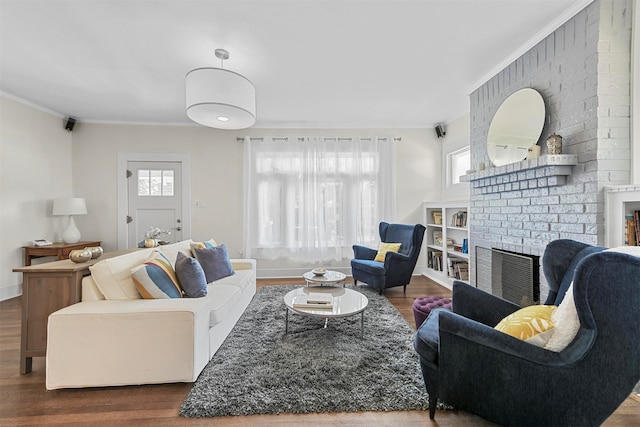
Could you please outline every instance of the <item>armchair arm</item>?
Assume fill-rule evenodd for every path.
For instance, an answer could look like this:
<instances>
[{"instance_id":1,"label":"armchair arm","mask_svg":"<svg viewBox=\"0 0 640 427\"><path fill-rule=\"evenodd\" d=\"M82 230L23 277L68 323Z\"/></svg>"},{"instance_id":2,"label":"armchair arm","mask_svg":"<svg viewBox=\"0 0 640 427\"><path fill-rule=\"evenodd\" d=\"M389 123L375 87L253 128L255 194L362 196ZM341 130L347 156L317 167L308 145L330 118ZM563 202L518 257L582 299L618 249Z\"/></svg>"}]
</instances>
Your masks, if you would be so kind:
<instances>
[{"instance_id":1,"label":"armchair arm","mask_svg":"<svg viewBox=\"0 0 640 427\"><path fill-rule=\"evenodd\" d=\"M364 246L358 245L353 245L354 257L354 258L358 259L373 260L377 254L377 250L369 248Z\"/></svg>"},{"instance_id":2,"label":"armchair arm","mask_svg":"<svg viewBox=\"0 0 640 427\"><path fill-rule=\"evenodd\" d=\"M454 281L452 295L452 311L465 317L492 327L496 325L501 320L508 315L520 309L521 307L513 303L476 288L460 281Z\"/></svg>"},{"instance_id":3,"label":"armchair arm","mask_svg":"<svg viewBox=\"0 0 640 427\"><path fill-rule=\"evenodd\" d=\"M388 265L396 263L409 263L413 262L413 258L408 255L403 254L398 252L387 252L385 256L385 267L386 269Z\"/></svg>"},{"instance_id":4,"label":"armchair arm","mask_svg":"<svg viewBox=\"0 0 640 427\"><path fill-rule=\"evenodd\" d=\"M491 364L508 359L515 365L518 361L525 361L540 365L551 366L560 366L569 362L574 357L566 357L573 352L555 352L547 350L506 334L482 323L464 317L449 311L443 310L439 313L440 347L439 360L443 363L448 360L456 362L462 357L468 356L474 358L479 370L479 364L486 362ZM494 357L483 359L479 354L488 355L492 353ZM446 356L447 352L451 356Z\"/></svg>"}]
</instances>

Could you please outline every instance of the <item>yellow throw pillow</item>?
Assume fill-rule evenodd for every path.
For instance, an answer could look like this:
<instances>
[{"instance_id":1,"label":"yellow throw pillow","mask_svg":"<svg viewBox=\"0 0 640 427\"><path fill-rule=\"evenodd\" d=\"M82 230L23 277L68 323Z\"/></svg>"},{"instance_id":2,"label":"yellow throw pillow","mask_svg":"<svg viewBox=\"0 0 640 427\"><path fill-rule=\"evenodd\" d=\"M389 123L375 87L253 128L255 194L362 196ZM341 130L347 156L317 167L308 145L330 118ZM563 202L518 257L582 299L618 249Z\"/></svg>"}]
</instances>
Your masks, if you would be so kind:
<instances>
[{"instance_id":1,"label":"yellow throw pillow","mask_svg":"<svg viewBox=\"0 0 640 427\"><path fill-rule=\"evenodd\" d=\"M401 246L401 243L386 243L382 243L381 242L376 256L374 260L374 261L379 262L383 262L385 261L385 257L387 252L398 252Z\"/></svg>"},{"instance_id":2,"label":"yellow throw pillow","mask_svg":"<svg viewBox=\"0 0 640 427\"><path fill-rule=\"evenodd\" d=\"M520 339L523 340L528 340L537 335L553 329L554 325L552 319L552 315L558 307L551 305L532 305L521 309L511 314L500 321L495 327L495 329ZM531 342L539 346L536 342Z\"/></svg>"}]
</instances>

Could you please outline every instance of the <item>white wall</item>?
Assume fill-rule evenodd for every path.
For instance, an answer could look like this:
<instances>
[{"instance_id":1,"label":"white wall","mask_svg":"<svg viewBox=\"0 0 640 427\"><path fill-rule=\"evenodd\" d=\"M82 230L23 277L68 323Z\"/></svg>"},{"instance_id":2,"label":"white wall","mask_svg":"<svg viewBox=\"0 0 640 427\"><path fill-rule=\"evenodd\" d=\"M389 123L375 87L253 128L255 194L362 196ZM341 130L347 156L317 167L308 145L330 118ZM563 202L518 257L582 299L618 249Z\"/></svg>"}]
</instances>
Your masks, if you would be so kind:
<instances>
[{"instance_id":1,"label":"white wall","mask_svg":"<svg viewBox=\"0 0 640 427\"><path fill-rule=\"evenodd\" d=\"M75 219L85 238L102 240L106 251L117 249L117 220L117 206L117 152L168 152L189 153L191 157L192 203L204 200L206 208L192 208L192 239L214 239L227 245L231 256L238 257L242 248L243 216L242 205L242 142L236 141L236 137L251 136L278 136L294 138L300 136L393 136L403 138L397 145L397 222L418 223L422 221L420 206L423 200L440 198L441 178L441 143L435 136L433 129L407 130L374 129L370 130L268 129L253 129L241 131L224 131L196 126L159 126L90 124L77 123L73 133L74 196L86 198L89 214ZM264 276L298 275L304 266L281 260L259 263L259 275ZM346 267L349 263L338 263L337 267ZM425 263L420 263L416 273L421 273L420 267Z\"/></svg>"},{"instance_id":2,"label":"white wall","mask_svg":"<svg viewBox=\"0 0 640 427\"><path fill-rule=\"evenodd\" d=\"M446 166L447 160L447 155L453 152L470 145L470 116L468 113L446 124L446 133L445 137L441 139L442 143L442 156L441 160L442 164L442 200L469 200L469 183L461 183L452 185L448 185L446 177L447 170ZM478 165L470 165L470 169L475 169Z\"/></svg>"},{"instance_id":3,"label":"white wall","mask_svg":"<svg viewBox=\"0 0 640 427\"><path fill-rule=\"evenodd\" d=\"M21 273L13 273L11 269L23 266L23 253L22 246L37 238L45 238L53 241L60 240L63 219L51 216L52 198L72 196L72 176L71 157L72 135L63 129L63 118L40 111L0 95L0 297L0 301L21 294Z\"/></svg>"}]
</instances>

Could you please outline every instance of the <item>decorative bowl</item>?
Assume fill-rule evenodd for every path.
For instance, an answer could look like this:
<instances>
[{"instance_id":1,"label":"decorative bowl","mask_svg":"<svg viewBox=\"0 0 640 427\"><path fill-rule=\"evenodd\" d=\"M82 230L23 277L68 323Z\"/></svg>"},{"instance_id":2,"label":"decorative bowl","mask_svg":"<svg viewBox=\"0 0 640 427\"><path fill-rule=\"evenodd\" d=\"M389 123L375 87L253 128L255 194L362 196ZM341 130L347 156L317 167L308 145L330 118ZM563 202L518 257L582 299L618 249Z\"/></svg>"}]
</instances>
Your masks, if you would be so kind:
<instances>
[{"instance_id":1,"label":"decorative bowl","mask_svg":"<svg viewBox=\"0 0 640 427\"><path fill-rule=\"evenodd\" d=\"M69 259L74 262L77 263L82 263L88 261L92 258L92 254L91 250L87 249L80 249L76 250L71 250L69 254Z\"/></svg>"},{"instance_id":2,"label":"decorative bowl","mask_svg":"<svg viewBox=\"0 0 640 427\"><path fill-rule=\"evenodd\" d=\"M321 276L325 274L327 270L323 268L314 268L312 271L313 274L317 276Z\"/></svg>"},{"instance_id":3,"label":"decorative bowl","mask_svg":"<svg viewBox=\"0 0 640 427\"><path fill-rule=\"evenodd\" d=\"M89 250L91 252L92 256L91 258L94 259L98 258L103 254L103 250L102 247L98 246L96 247L89 247L85 248L85 250Z\"/></svg>"},{"instance_id":4,"label":"decorative bowl","mask_svg":"<svg viewBox=\"0 0 640 427\"><path fill-rule=\"evenodd\" d=\"M158 241L155 239L150 238L146 238L144 241L144 247L148 248L157 247L158 245Z\"/></svg>"}]
</instances>

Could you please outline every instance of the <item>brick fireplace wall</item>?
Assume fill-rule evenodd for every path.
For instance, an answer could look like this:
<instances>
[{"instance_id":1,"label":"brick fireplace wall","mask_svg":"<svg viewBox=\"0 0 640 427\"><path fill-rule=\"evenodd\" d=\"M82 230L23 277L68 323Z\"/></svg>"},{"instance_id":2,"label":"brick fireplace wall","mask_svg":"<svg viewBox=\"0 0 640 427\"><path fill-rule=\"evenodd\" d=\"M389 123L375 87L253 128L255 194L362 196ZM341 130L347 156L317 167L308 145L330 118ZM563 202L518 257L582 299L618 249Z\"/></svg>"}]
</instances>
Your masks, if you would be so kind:
<instances>
[{"instance_id":1,"label":"brick fireplace wall","mask_svg":"<svg viewBox=\"0 0 640 427\"><path fill-rule=\"evenodd\" d=\"M563 136L563 154L575 154L578 160L565 180L532 180L535 172L515 170L496 178L509 185L498 187L500 191L488 191L484 188L471 186L469 223L470 227L471 281L476 279L476 246L499 249L541 256L548 242L561 238L569 238L592 244L604 244L604 185L629 184L631 165L630 124L630 105L632 0L596 0L533 48L472 93L470 97L471 143L471 168L482 162L490 166L486 148L487 136L492 118L503 101L516 90L527 87L537 89L544 97L547 117L540 143L543 157L546 153L545 139L553 132ZM511 185L520 173L528 173L527 185ZM547 297L548 289L541 271L541 301Z\"/></svg>"}]
</instances>

